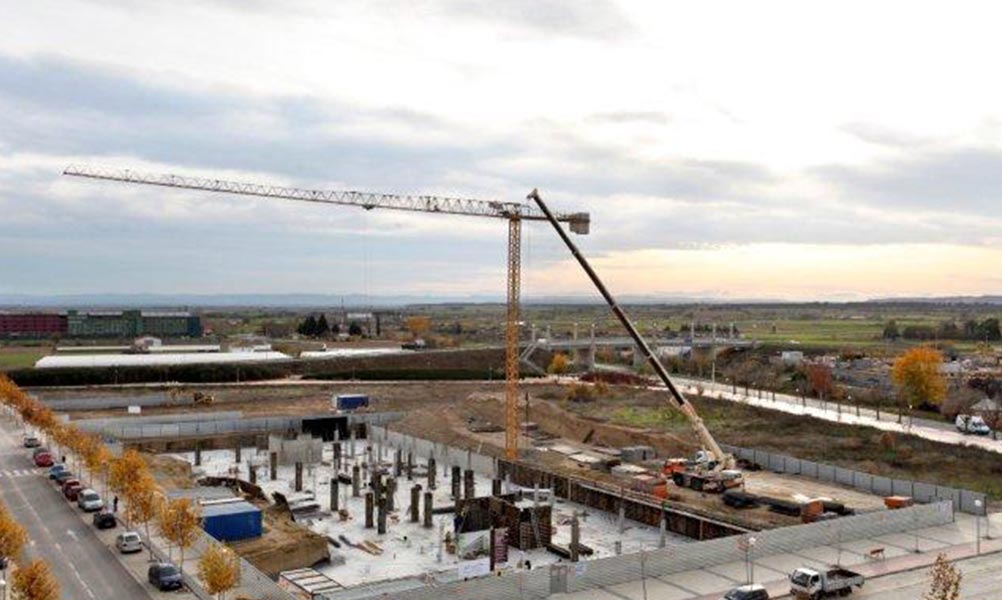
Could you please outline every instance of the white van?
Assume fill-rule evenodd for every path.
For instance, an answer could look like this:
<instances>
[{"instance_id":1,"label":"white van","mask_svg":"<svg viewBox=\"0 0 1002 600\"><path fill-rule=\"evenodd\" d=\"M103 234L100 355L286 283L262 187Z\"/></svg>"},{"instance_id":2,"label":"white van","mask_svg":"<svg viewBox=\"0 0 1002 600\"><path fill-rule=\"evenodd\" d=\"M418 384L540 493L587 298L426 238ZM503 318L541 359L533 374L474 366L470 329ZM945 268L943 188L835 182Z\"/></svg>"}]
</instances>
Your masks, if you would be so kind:
<instances>
[{"instance_id":1,"label":"white van","mask_svg":"<svg viewBox=\"0 0 1002 600\"><path fill-rule=\"evenodd\" d=\"M966 434L987 435L991 433L991 430L985 422L982 417L973 415L967 415L961 414L956 417L955 425L958 431Z\"/></svg>"}]
</instances>

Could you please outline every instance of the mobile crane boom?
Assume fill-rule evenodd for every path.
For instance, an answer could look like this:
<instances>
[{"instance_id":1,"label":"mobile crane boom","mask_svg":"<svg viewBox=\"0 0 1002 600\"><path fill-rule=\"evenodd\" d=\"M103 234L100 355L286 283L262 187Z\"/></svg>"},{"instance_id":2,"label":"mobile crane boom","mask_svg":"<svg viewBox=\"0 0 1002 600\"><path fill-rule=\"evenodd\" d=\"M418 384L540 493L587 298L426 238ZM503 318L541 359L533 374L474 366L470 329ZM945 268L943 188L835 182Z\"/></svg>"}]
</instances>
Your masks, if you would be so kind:
<instances>
[{"instance_id":1,"label":"mobile crane boom","mask_svg":"<svg viewBox=\"0 0 1002 600\"><path fill-rule=\"evenodd\" d=\"M527 198L533 200L551 224L607 303L614 314L627 331L648 363L665 385L669 393L669 402L686 416L701 443L717 464L717 469L729 469L734 467L734 458L723 451L707 428L691 403L681 393L671 380L665 368L655 356L647 343L586 259L565 231L556 217L541 198L537 190L533 190Z\"/></svg>"}]
</instances>

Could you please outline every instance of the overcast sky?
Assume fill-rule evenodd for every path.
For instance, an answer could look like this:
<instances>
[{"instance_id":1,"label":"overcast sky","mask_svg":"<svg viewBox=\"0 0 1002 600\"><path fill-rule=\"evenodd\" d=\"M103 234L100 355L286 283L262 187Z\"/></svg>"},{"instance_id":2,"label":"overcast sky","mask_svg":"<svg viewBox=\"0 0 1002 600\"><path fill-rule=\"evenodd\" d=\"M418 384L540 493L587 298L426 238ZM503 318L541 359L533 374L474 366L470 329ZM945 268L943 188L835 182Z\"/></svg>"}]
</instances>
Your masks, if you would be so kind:
<instances>
[{"instance_id":1,"label":"overcast sky","mask_svg":"<svg viewBox=\"0 0 1002 600\"><path fill-rule=\"evenodd\" d=\"M998 77L1002 16L989 3L845 2L555 2L548 0L275 1L257 0L90 1L0 0L0 292L37 294L109 292L455 294L503 294L505 227L497 221L313 206L76 180L58 175L67 164L103 165L320 188L443 194L520 201L536 186L555 209L590 211L593 234L578 241L618 293L742 298L853 299L876 296L1002 293L1002 78ZM524 258L526 295L593 293L551 230L539 224L527 228Z\"/></svg>"}]
</instances>

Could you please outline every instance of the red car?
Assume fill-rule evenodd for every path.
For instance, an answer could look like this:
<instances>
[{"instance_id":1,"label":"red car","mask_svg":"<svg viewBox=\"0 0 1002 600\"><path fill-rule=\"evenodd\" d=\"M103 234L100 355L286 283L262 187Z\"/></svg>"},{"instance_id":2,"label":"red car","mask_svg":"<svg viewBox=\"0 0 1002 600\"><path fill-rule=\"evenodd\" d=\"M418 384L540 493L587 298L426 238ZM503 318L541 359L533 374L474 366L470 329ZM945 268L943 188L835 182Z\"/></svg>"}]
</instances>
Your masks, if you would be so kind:
<instances>
[{"instance_id":1,"label":"red car","mask_svg":"<svg viewBox=\"0 0 1002 600\"><path fill-rule=\"evenodd\" d=\"M83 486L78 479L70 479L63 483L62 489L64 496L71 501L76 501L78 495Z\"/></svg>"},{"instance_id":2,"label":"red car","mask_svg":"<svg viewBox=\"0 0 1002 600\"><path fill-rule=\"evenodd\" d=\"M42 452L34 455L34 462L37 467L49 467L53 466L54 462L52 455L48 452Z\"/></svg>"}]
</instances>

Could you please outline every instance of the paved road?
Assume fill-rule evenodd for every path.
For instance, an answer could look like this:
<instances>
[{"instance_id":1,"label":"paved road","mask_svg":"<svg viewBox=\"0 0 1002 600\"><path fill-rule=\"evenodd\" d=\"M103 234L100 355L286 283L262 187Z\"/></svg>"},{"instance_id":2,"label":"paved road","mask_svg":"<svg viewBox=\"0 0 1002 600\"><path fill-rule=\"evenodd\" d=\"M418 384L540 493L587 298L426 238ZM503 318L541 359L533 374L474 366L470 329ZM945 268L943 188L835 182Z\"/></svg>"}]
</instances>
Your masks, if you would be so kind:
<instances>
[{"instance_id":1,"label":"paved road","mask_svg":"<svg viewBox=\"0 0 1002 600\"><path fill-rule=\"evenodd\" d=\"M19 433L9 421L0 417L0 496L16 518L27 530L31 541L26 553L28 558L40 557L49 564L60 583L64 600L150 600L149 594L126 570L117 559L97 537L92 528L75 514L76 508L62 498L40 469L34 468L26 450L19 445Z\"/></svg>"}]
</instances>

